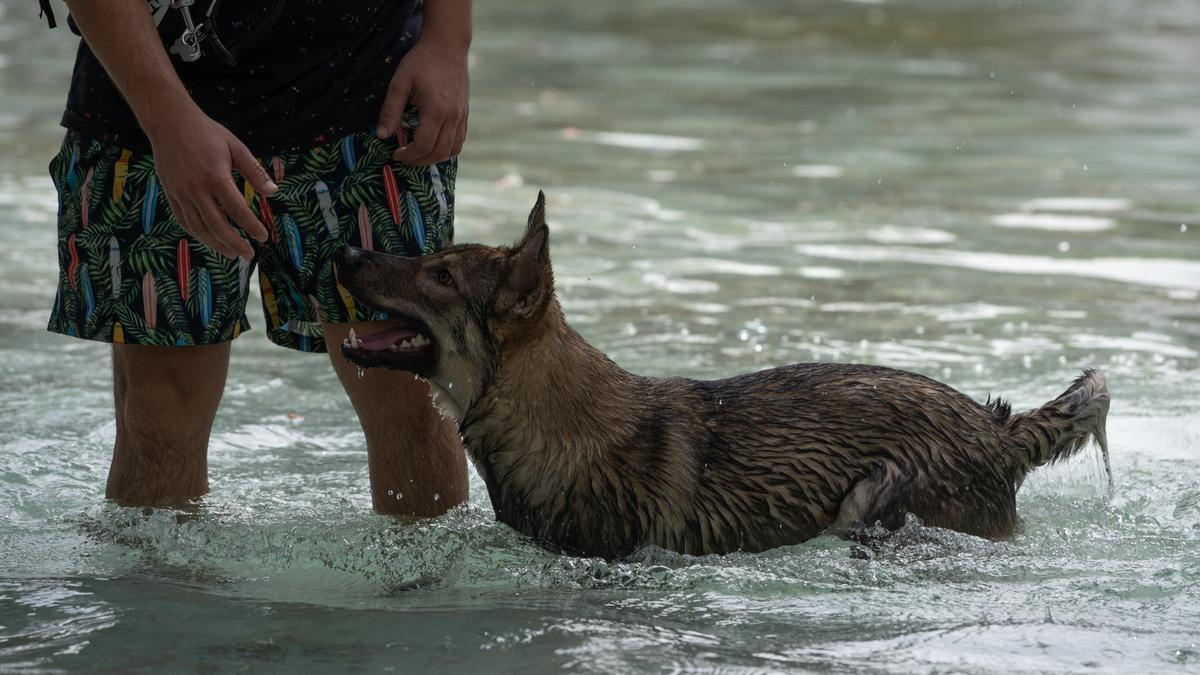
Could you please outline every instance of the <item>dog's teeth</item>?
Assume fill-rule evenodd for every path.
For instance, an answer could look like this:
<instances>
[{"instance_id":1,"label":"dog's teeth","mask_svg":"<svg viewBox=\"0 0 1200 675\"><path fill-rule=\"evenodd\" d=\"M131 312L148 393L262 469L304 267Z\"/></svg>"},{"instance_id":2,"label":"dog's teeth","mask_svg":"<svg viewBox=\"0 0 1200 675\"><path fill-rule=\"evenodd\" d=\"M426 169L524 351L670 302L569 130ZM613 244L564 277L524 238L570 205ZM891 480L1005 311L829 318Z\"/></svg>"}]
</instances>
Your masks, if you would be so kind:
<instances>
[{"instance_id":1,"label":"dog's teeth","mask_svg":"<svg viewBox=\"0 0 1200 675\"><path fill-rule=\"evenodd\" d=\"M428 346L431 342L423 335L419 335L412 340L412 347L421 347Z\"/></svg>"},{"instance_id":2,"label":"dog's teeth","mask_svg":"<svg viewBox=\"0 0 1200 675\"><path fill-rule=\"evenodd\" d=\"M397 344L393 344L388 346L388 350L391 351L399 351L400 347Z\"/></svg>"},{"instance_id":3,"label":"dog's teeth","mask_svg":"<svg viewBox=\"0 0 1200 675\"><path fill-rule=\"evenodd\" d=\"M344 339L342 345L346 347L350 347L351 345L350 341L347 337L347 339Z\"/></svg>"},{"instance_id":4,"label":"dog's teeth","mask_svg":"<svg viewBox=\"0 0 1200 675\"><path fill-rule=\"evenodd\" d=\"M352 349L358 349L358 341L353 328L349 329L349 335L348 340Z\"/></svg>"},{"instance_id":5,"label":"dog's teeth","mask_svg":"<svg viewBox=\"0 0 1200 675\"><path fill-rule=\"evenodd\" d=\"M400 341L399 345L403 348L409 348L413 346L411 339L405 339Z\"/></svg>"}]
</instances>

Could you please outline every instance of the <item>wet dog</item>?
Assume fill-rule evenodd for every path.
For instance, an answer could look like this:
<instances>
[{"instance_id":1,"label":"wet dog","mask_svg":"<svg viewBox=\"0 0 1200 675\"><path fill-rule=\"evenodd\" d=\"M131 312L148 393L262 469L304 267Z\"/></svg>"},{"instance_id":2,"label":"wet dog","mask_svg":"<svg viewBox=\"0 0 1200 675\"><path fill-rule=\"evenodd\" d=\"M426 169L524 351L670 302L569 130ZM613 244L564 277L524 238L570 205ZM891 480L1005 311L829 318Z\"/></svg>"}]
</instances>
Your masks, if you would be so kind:
<instances>
[{"instance_id":1,"label":"wet dog","mask_svg":"<svg viewBox=\"0 0 1200 675\"><path fill-rule=\"evenodd\" d=\"M360 367L407 370L430 382L437 406L457 419L466 450L483 479L499 520L555 549L614 559L651 544L690 554L759 551L806 540L826 531L846 532L859 524L899 527L910 512L929 524L990 538L1010 537L1017 524L1015 494L1032 468L1069 457L1095 438L1108 468L1105 422L1110 402L1102 372L1089 369L1061 395L1037 409L1016 414L1000 399L982 405L946 385L913 373L876 366L823 363L791 365L715 381L643 377L625 371L568 327L555 294L543 197L540 193L522 240L510 248L463 244L426 257L407 258L354 249L342 252L338 278L358 299L403 321L406 326L347 340L341 352Z\"/></svg>"}]
</instances>

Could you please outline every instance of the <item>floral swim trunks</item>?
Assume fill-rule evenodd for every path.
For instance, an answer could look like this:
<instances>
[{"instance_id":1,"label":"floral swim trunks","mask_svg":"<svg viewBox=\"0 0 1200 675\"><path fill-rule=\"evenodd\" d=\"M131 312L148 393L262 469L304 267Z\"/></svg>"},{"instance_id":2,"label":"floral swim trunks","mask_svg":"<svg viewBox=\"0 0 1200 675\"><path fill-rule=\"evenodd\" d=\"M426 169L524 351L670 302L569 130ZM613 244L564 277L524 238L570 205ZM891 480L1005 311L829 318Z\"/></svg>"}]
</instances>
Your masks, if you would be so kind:
<instances>
[{"instance_id":1,"label":"floral swim trunks","mask_svg":"<svg viewBox=\"0 0 1200 675\"><path fill-rule=\"evenodd\" d=\"M245 312L251 273L257 270L269 340L304 352L324 352L322 324L383 319L387 316L358 303L336 280L334 256L347 245L408 256L428 254L451 244L457 158L432 166L412 166L393 161L396 139L381 140L366 131L305 150L259 159L280 188L269 200L235 173L234 180L254 213L266 227L270 239L261 243L250 240L256 251L254 259L228 259L188 235L173 217L149 153L126 150L69 131L49 170L59 195L58 224L59 286L48 329L61 334L114 343L174 346L212 344L229 341L250 328Z\"/></svg>"}]
</instances>

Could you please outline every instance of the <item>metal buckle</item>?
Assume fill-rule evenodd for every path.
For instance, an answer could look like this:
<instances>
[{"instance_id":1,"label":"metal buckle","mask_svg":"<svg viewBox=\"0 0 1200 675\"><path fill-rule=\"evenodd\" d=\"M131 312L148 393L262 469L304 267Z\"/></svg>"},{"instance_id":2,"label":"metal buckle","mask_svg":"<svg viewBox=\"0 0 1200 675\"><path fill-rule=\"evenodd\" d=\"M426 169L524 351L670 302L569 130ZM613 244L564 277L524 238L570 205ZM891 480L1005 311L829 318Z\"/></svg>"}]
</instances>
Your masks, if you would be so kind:
<instances>
[{"instance_id":1,"label":"metal buckle","mask_svg":"<svg viewBox=\"0 0 1200 675\"><path fill-rule=\"evenodd\" d=\"M173 44L170 49L170 53L177 55L182 61L190 63L199 59L203 55L199 44L205 37L205 28L203 23L194 25L189 8L194 4L194 0L171 0L171 7L180 11L185 24L185 30Z\"/></svg>"}]
</instances>

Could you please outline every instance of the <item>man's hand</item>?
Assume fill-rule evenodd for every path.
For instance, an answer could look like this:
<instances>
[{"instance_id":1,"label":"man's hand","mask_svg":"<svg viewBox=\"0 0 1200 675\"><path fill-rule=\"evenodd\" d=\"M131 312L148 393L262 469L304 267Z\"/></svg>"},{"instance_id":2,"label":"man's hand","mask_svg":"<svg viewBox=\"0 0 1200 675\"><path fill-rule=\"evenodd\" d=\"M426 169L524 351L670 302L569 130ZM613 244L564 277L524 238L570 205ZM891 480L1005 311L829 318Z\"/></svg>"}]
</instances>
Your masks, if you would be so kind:
<instances>
[{"instance_id":1,"label":"man's hand","mask_svg":"<svg viewBox=\"0 0 1200 675\"><path fill-rule=\"evenodd\" d=\"M144 0L67 0L71 13L88 43L128 101L153 146L156 169L176 219L187 232L217 252L230 257L253 257L255 251L228 222L233 219L249 236L265 241L266 231L237 191L231 172L235 168L259 191L271 196L277 189L246 147L233 134L203 113L193 102L171 64Z\"/></svg>"},{"instance_id":2,"label":"man's hand","mask_svg":"<svg viewBox=\"0 0 1200 675\"><path fill-rule=\"evenodd\" d=\"M267 239L267 231L251 210L233 180L232 171L236 169L257 191L267 196L273 195L278 188L245 145L227 129L210 118L197 108L183 116L147 130L153 147L156 169L174 215L182 228L200 242L227 257L253 258L254 250L230 223L231 218L248 235L261 242Z\"/></svg>"},{"instance_id":3,"label":"man's hand","mask_svg":"<svg viewBox=\"0 0 1200 675\"><path fill-rule=\"evenodd\" d=\"M400 135L401 147L393 154L394 159L413 165L427 165L444 161L460 153L467 131L469 88L467 53L470 41L470 0L432 0L424 4L426 14L421 36L413 47L401 60L390 83L377 126L377 136L385 139L401 132L401 115L409 104L419 111L419 126L413 139Z\"/></svg>"}]
</instances>

